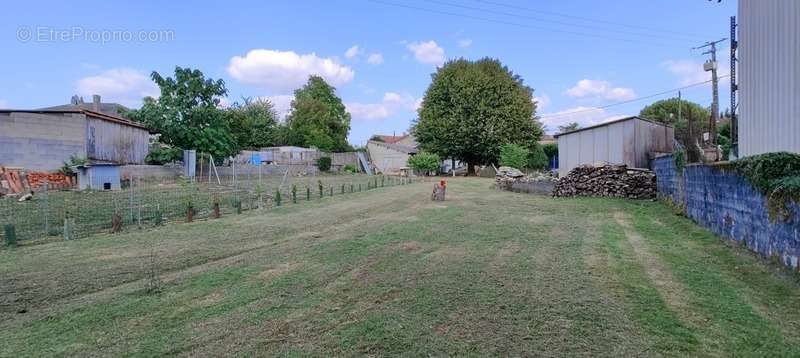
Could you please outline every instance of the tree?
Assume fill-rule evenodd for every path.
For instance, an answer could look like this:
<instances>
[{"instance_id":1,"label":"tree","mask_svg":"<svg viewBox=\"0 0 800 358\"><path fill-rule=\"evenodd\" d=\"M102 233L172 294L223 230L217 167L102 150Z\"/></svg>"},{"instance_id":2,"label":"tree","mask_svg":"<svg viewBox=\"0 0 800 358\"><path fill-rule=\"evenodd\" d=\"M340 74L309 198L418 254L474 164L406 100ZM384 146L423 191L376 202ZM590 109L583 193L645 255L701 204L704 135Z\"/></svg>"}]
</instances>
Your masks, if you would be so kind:
<instances>
[{"instance_id":1,"label":"tree","mask_svg":"<svg viewBox=\"0 0 800 358\"><path fill-rule=\"evenodd\" d=\"M526 148L517 144L509 143L501 146L499 164L502 166L507 166L519 169L527 168L528 160L528 156L530 155L530 151Z\"/></svg>"},{"instance_id":2,"label":"tree","mask_svg":"<svg viewBox=\"0 0 800 358\"><path fill-rule=\"evenodd\" d=\"M558 132L560 133L564 133L574 131L580 128L580 124L576 122L572 122L566 125L558 126Z\"/></svg>"},{"instance_id":3,"label":"tree","mask_svg":"<svg viewBox=\"0 0 800 358\"><path fill-rule=\"evenodd\" d=\"M435 171L439 169L441 162L440 157L436 154L432 153L420 152L415 155L411 156L408 160L408 165L417 172L427 173Z\"/></svg>"},{"instance_id":4,"label":"tree","mask_svg":"<svg viewBox=\"0 0 800 358\"><path fill-rule=\"evenodd\" d=\"M679 98L669 98L671 99L662 100L655 102L643 108L640 113L640 117L668 124L673 125L675 129L675 139L685 147L693 148L694 144L704 131L707 131L710 112L698 104L685 100L681 100L679 105ZM692 124L692 138L689 137L689 123L690 119ZM678 117L678 110L680 105L681 117L679 121Z\"/></svg>"},{"instance_id":5,"label":"tree","mask_svg":"<svg viewBox=\"0 0 800 358\"><path fill-rule=\"evenodd\" d=\"M278 115L272 103L266 99L260 99L244 98L242 103L236 102L231 107L226 110L227 115L231 132L236 141L238 147L243 148L256 149L275 145L278 120Z\"/></svg>"},{"instance_id":6,"label":"tree","mask_svg":"<svg viewBox=\"0 0 800 358\"><path fill-rule=\"evenodd\" d=\"M497 162L501 145L509 143L530 147L543 135L541 125L535 118L536 105L532 99L533 90L525 85L520 77L494 59L485 58L475 61L460 59L447 62L432 75L432 81L425 93L419 113L412 130L422 150L438 154L442 157L454 158L466 163L470 169L479 163Z\"/></svg>"},{"instance_id":7,"label":"tree","mask_svg":"<svg viewBox=\"0 0 800 358\"><path fill-rule=\"evenodd\" d=\"M542 145L542 148L549 161L553 158L558 156L558 147L557 143L549 143Z\"/></svg>"},{"instance_id":8,"label":"tree","mask_svg":"<svg viewBox=\"0 0 800 358\"><path fill-rule=\"evenodd\" d=\"M542 145L537 144L530 150L530 154L528 158L528 168L534 170L538 170L543 171L549 168L549 159Z\"/></svg>"},{"instance_id":9,"label":"tree","mask_svg":"<svg viewBox=\"0 0 800 358\"><path fill-rule=\"evenodd\" d=\"M303 87L295 91L290 113L287 118L286 130L282 133L285 144L303 146L313 146L322 150L335 151L345 151L351 149L347 141L347 135L349 131L351 117L340 98L335 95L335 88L326 83L322 77L312 75Z\"/></svg>"},{"instance_id":10,"label":"tree","mask_svg":"<svg viewBox=\"0 0 800 358\"><path fill-rule=\"evenodd\" d=\"M152 72L151 77L160 88L160 98L145 97L142 109L126 111L124 115L131 119L139 121L160 134L160 142L182 149L194 149L204 153L208 153L219 159L232 155L238 151L235 139L231 133L225 113L218 108L220 98L226 95L227 91L223 80L206 79L201 71L188 68L175 67L175 78L163 77L157 72Z\"/></svg>"}]
</instances>

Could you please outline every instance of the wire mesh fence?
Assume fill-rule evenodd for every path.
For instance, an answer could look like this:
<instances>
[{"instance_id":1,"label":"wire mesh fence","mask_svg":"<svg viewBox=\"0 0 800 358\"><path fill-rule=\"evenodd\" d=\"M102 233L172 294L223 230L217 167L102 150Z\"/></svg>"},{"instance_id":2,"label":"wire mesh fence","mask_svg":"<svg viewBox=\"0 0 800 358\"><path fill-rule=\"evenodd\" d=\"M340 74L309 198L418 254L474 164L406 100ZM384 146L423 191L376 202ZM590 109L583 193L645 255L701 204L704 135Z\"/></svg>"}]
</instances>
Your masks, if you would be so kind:
<instances>
[{"instance_id":1,"label":"wire mesh fence","mask_svg":"<svg viewBox=\"0 0 800 358\"><path fill-rule=\"evenodd\" d=\"M268 209L283 205L294 205L331 196L339 196L383 187L410 184L419 178L355 175L315 175L291 174L287 171L272 173L255 173L242 170L245 174L233 172L229 175L199 176L191 180L176 178L145 178L134 176L121 180L120 190L41 190L28 200L20 202L14 198L0 198L0 226L12 225L18 241L51 237L69 240L104 232L115 232L126 229L152 227L167 222L183 222L234 214L257 209ZM105 183L119 178L92 178L92 182ZM4 231L0 231L5 242Z\"/></svg>"}]
</instances>

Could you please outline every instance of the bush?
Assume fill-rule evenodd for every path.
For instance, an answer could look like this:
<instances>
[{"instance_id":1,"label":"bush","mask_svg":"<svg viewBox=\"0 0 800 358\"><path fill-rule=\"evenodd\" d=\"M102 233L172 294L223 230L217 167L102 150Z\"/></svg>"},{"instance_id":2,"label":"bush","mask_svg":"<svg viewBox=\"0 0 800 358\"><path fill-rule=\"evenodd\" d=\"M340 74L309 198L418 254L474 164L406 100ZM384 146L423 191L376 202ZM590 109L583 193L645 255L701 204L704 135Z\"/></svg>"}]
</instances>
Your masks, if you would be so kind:
<instances>
[{"instance_id":1,"label":"bush","mask_svg":"<svg viewBox=\"0 0 800 358\"><path fill-rule=\"evenodd\" d=\"M159 144L156 144L151 147L149 152L145 159L146 164L158 165L162 165L171 162L176 161L181 159L182 153L181 149L172 147L163 146Z\"/></svg>"},{"instance_id":2,"label":"bush","mask_svg":"<svg viewBox=\"0 0 800 358\"><path fill-rule=\"evenodd\" d=\"M510 143L502 146L500 150L500 165L512 167L517 169L521 169L527 167L530 151L524 147L516 144L510 144Z\"/></svg>"},{"instance_id":3,"label":"bush","mask_svg":"<svg viewBox=\"0 0 800 358\"><path fill-rule=\"evenodd\" d=\"M321 157L317 160L317 164L320 171L324 171L326 172L330 170L331 168L332 163L332 159L329 157Z\"/></svg>"},{"instance_id":4,"label":"bush","mask_svg":"<svg viewBox=\"0 0 800 358\"><path fill-rule=\"evenodd\" d=\"M788 206L791 201L800 202L800 155L786 152L776 152L747 157L732 162L733 167L738 171L756 188L767 197L770 218L774 220L779 214L786 219L791 215Z\"/></svg>"},{"instance_id":5,"label":"bush","mask_svg":"<svg viewBox=\"0 0 800 358\"><path fill-rule=\"evenodd\" d=\"M351 164L348 164L343 167L343 171L347 173L357 173L358 171L358 170L355 165Z\"/></svg>"},{"instance_id":6,"label":"bush","mask_svg":"<svg viewBox=\"0 0 800 358\"><path fill-rule=\"evenodd\" d=\"M411 156L408 160L408 165L413 169L418 172L427 173L438 170L440 166L441 161L438 155L432 153L420 152L415 155Z\"/></svg>"},{"instance_id":7,"label":"bush","mask_svg":"<svg viewBox=\"0 0 800 358\"><path fill-rule=\"evenodd\" d=\"M75 174L71 167L80 165L84 165L88 163L88 159L74 155L71 155L68 161L63 162L63 166L58 170L63 174L67 176L71 176Z\"/></svg>"},{"instance_id":8,"label":"bush","mask_svg":"<svg viewBox=\"0 0 800 358\"><path fill-rule=\"evenodd\" d=\"M558 156L558 145L555 143L550 143L542 145L542 148L549 162L553 158Z\"/></svg>"},{"instance_id":9,"label":"bush","mask_svg":"<svg viewBox=\"0 0 800 358\"><path fill-rule=\"evenodd\" d=\"M528 163L528 167L529 169L545 171L549 168L549 162L548 157L542 145L536 144L530 152Z\"/></svg>"}]
</instances>

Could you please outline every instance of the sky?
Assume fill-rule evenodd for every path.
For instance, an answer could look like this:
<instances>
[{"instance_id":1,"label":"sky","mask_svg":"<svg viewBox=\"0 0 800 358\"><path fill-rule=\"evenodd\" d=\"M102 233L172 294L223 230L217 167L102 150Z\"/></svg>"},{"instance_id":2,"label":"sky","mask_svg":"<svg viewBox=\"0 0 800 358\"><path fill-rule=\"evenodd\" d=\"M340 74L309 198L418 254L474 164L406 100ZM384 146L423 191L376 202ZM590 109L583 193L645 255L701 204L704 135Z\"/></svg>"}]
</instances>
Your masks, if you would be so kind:
<instances>
[{"instance_id":1,"label":"sky","mask_svg":"<svg viewBox=\"0 0 800 358\"><path fill-rule=\"evenodd\" d=\"M11 2L4 4L5 20L0 23L0 108L31 109L68 103L71 96L77 94L91 102L91 94L100 94L105 102L117 102L136 109L144 96L159 95L149 76L152 71L171 76L175 66L198 68L209 78L224 79L229 93L222 103L226 105L247 98L269 98L283 116L288 110L293 90L303 85L310 74L319 74L334 86L352 116L349 142L363 146L372 134L400 134L409 130L435 69L449 59L495 57L533 88L538 114L548 133L557 132L558 126L575 121L585 126L636 113L644 106L656 100L677 96L675 89L710 80L710 74L701 68L708 55L691 48L730 36L729 18L736 14L736 1L676 0L571 0L549 1L481 0L205 1L183 2L137 0L133 1L61 1ZM683 97L709 107L712 96L710 83L683 88ZM721 77L729 73L729 42L717 45ZM720 109L729 107L729 83L725 77L720 82Z\"/></svg>"}]
</instances>

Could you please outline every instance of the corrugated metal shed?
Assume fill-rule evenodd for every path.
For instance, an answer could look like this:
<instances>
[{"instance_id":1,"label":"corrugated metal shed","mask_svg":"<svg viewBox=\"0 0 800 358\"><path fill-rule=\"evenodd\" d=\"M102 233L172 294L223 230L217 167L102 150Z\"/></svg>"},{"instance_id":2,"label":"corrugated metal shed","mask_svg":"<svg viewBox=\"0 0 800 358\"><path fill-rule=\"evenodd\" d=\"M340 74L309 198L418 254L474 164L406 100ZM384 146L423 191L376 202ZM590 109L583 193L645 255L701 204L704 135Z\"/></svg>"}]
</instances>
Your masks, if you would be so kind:
<instances>
[{"instance_id":1,"label":"corrugated metal shed","mask_svg":"<svg viewBox=\"0 0 800 358\"><path fill-rule=\"evenodd\" d=\"M602 162L618 164L625 164L631 167L647 168L649 164L649 152L672 152L673 148L674 129L670 126L633 116L596 125L561 134L555 136L558 141L559 155L559 174L563 176L577 166Z\"/></svg>"},{"instance_id":2,"label":"corrugated metal shed","mask_svg":"<svg viewBox=\"0 0 800 358\"><path fill-rule=\"evenodd\" d=\"M738 62L739 106L739 156L745 156L778 151L800 152L800 0L739 0L738 11L739 33Z\"/></svg>"}]
</instances>

